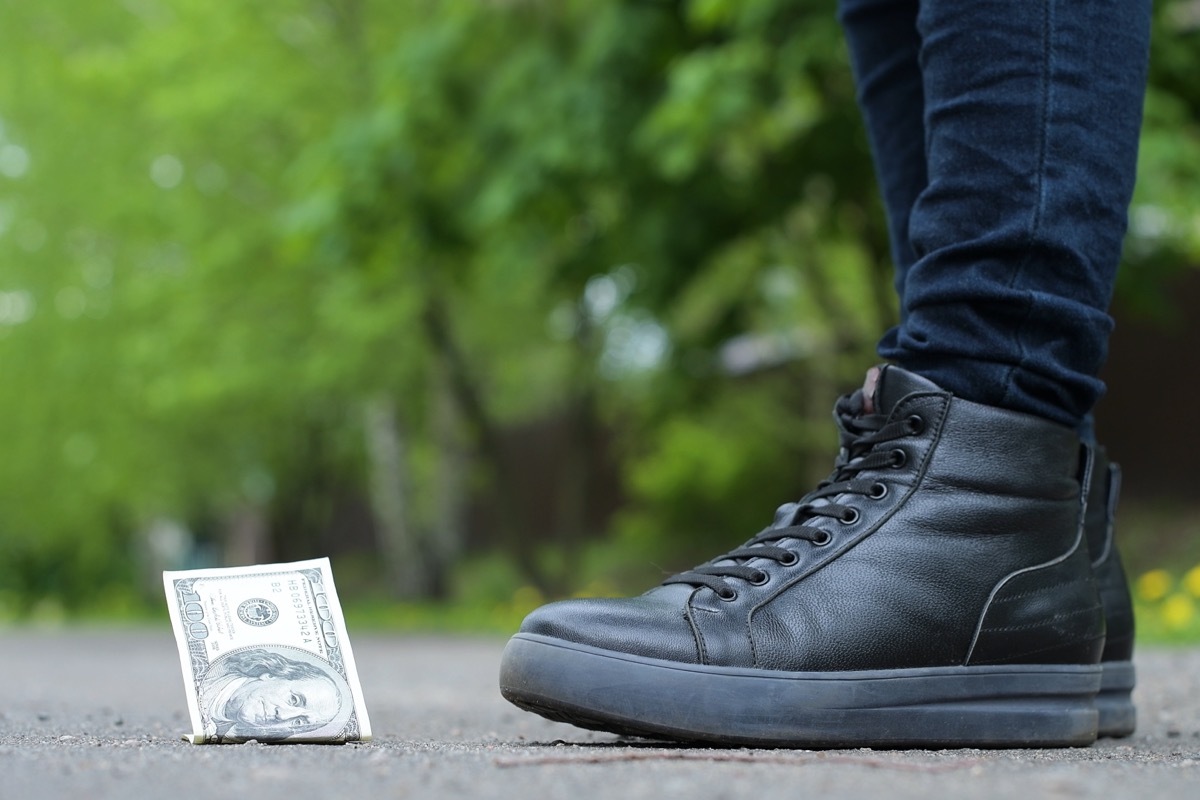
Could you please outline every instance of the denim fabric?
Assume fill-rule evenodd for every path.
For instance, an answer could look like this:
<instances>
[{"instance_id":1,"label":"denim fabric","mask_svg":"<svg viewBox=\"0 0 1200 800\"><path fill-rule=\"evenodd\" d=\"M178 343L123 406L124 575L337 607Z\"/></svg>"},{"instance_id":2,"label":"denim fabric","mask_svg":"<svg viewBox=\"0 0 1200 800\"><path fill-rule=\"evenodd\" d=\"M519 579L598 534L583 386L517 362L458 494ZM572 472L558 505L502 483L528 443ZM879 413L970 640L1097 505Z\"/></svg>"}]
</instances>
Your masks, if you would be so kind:
<instances>
[{"instance_id":1,"label":"denim fabric","mask_svg":"<svg viewBox=\"0 0 1200 800\"><path fill-rule=\"evenodd\" d=\"M1112 321L1108 313L1134 179L1149 46L1150 0L840 0L840 10L889 221L902 319L880 342L878 354L971 400L1034 414L1078 428L1104 389L1097 376L1105 358Z\"/></svg>"}]
</instances>

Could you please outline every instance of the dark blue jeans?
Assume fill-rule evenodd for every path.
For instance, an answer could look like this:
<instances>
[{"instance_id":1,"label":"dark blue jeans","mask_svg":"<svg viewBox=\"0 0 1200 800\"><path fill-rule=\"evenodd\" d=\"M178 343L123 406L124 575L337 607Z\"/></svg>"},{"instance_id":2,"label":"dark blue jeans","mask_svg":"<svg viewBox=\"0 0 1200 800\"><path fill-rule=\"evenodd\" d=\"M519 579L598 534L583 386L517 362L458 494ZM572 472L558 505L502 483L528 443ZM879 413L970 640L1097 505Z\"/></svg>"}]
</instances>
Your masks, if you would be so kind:
<instances>
[{"instance_id":1,"label":"dark blue jeans","mask_svg":"<svg viewBox=\"0 0 1200 800\"><path fill-rule=\"evenodd\" d=\"M1108 313L1134 181L1149 45L1150 0L840 0L840 11L889 221L902 321L881 339L878 354L973 401L1028 412L1078 428L1104 389L1097 376L1105 358L1112 321Z\"/></svg>"}]
</instances>

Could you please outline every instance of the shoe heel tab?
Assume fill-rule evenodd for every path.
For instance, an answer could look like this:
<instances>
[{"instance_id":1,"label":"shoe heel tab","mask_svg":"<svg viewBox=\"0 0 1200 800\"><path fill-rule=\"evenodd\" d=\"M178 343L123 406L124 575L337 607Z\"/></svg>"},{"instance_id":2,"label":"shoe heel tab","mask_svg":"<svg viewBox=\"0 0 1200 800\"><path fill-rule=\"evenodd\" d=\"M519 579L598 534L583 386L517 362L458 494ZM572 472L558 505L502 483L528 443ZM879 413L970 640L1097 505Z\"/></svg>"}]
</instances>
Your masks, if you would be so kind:
<instances>
[{"instance_id":1,"label":"shoe heel tab","mask_svg":"<svg viewBox=\"0 0 1200 800\"><path fill-rule=\"evenodd\" d=\"M1080 487L1080 524L1082 528L1089 503L1096 499L1089 497L1093 486L1093 474L1097 466L1098 456L1095 446L1086 443L1081 443L1079 454L1079 465L1077 475Z\"/></svg>"},{"instance_id":2,"label":"shoe heel tab","mask_svg":"<svg viewBox=\"0 0 1200 800\"><path fill-rule=\"evenodd\" d=\"M1107 524L1111 530L1115 521L1117 508L1122 484L1122 471L1119 465L1111 462L1108 466L1107 483L1107 505L1106 510Z\"/></svg>"}]
</instances>

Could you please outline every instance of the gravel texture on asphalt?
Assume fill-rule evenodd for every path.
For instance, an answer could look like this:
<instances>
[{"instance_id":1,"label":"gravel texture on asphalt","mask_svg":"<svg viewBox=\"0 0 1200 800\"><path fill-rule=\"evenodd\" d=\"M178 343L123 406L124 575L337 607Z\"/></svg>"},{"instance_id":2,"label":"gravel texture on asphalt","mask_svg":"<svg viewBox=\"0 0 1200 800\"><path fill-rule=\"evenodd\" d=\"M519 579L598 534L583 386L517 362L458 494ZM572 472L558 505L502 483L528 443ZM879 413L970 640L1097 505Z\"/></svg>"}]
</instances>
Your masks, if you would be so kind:
<instances>
[{"instance_id":1,"label":"gravel texture on asphalt","mask_svg":"<svg viewBox=\"0 0 1200 800\"><path fill-rule=\"evenodd\" d=\"M553 723L511 707L499 696L496 681L502 639L361 635L352 638L376 739L372 743L335 746L189 745L179 738L190 728L172 632L165 627L153 630L77 629L0 631L0 800L69 798L252 797L256 799L466 797L507 799L609 796L625 798L791 798L811 796L917 798L960 796L979 798L1200 796L1200 649L1141 649L1137 655L1139 728L1133 737L1065 750L813 751L693 748L620 738Z\"/></svg>"}]
</instances>

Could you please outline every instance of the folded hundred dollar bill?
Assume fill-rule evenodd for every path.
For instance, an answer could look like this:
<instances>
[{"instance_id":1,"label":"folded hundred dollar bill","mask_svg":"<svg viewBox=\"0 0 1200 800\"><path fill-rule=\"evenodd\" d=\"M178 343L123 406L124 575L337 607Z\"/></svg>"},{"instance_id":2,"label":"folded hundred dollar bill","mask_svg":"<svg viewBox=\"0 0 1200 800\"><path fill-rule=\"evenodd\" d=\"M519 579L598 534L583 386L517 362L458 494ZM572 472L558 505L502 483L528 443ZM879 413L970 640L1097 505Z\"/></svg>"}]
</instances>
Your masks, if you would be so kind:
<instances>
[{"instance_id":1,"label":"folded hundred dollar bill","mask_svg":"<svg viewBox=\"0 0 1200 800\"><path fill-rule=\"evenodd\" d=\"M290 743L368 741L372 733L357 671L328 558L285 564L164 572L164 585L180 657L193 731L186 739L196 744L242 742L250 740Z\"/></svg>"}]
</instances>

